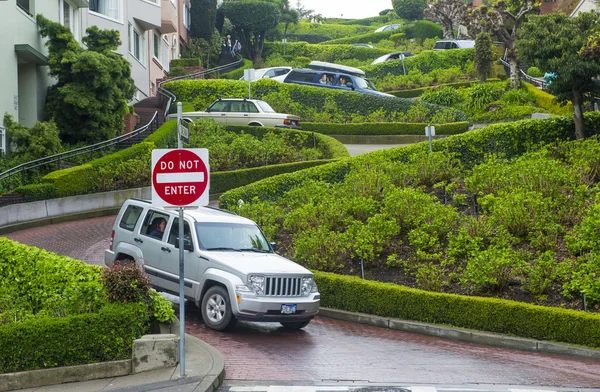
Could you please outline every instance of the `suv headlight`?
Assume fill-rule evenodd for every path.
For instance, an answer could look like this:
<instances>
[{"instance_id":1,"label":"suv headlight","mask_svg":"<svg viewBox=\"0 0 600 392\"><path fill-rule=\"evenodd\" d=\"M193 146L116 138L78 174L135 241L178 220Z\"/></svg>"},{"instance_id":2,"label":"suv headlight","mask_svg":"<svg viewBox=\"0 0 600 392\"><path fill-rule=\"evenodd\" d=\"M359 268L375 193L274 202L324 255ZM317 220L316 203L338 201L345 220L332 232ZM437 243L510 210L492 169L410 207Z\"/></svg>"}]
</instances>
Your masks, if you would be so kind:
<instances>
[{"instance_id":1,"label":"suv headlight","mask_svg":"<svg viewBox=\"0 0 600 392\"><path fill-rule=\"evenodd\" d=\"M301 291L303 296L307 296L311 293L315 293L318 292L317 286L315 282L313 277L306 277L302 278L302 284Z\"/></svg>"},{"instance_id":2,"label":"suv headlight","mask_svg":"<svg viewBox=\"0 0 600 392\"><path fill-rule=\"evenodd\" d=\"M251 275L248 279L248 287L253 291L254 291L256 295L260 295L264 294L264 288L265 280L264 276L255 275Z\"/></svg>"}]
</instances>

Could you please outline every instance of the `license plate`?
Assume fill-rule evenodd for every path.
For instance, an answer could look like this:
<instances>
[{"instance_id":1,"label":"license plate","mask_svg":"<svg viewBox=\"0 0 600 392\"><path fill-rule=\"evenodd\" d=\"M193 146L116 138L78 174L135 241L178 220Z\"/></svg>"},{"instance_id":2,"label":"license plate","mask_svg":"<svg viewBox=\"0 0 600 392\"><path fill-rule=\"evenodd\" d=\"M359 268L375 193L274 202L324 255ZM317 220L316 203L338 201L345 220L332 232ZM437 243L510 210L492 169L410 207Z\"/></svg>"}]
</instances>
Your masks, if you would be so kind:
<instances>
[{"instance_id":1,"label":"license plate","mask_svg":"<svg viewBox=\"0 0 600 392\"><path fill-rule=\"evenodd\" d=\"M281 307L281 313L284 314L295 314L296 312L296 304L282 304Z\"/></svg>"}]
</instances>

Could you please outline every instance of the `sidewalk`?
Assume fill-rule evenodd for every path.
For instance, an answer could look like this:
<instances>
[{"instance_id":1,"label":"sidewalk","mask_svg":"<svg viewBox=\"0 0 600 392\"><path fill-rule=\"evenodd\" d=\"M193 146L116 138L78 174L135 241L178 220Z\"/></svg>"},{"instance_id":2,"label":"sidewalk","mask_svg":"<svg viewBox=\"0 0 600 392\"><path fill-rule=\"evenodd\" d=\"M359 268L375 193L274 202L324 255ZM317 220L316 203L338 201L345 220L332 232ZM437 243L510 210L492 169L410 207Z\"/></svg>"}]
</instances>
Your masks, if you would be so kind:
<instances>
[{"instance_id":1,"label":"sidewalk","mask_svg":"<svg viewBox=\"0 0 600 392\"><path fill-rule=\"evenodd\" d=\"M215 348L192 336L186 334L185 339L186 352L185 359L185 377L180 377L180 367L160 369L125 376L87 381L53 385L35 388L22 389L18 391L25 392L91 392L96 391L131 392L154 391L173 392L177 391L212 392L220 386L225 376L224 361L223 357Z\"/></svg>"}]
</instances>

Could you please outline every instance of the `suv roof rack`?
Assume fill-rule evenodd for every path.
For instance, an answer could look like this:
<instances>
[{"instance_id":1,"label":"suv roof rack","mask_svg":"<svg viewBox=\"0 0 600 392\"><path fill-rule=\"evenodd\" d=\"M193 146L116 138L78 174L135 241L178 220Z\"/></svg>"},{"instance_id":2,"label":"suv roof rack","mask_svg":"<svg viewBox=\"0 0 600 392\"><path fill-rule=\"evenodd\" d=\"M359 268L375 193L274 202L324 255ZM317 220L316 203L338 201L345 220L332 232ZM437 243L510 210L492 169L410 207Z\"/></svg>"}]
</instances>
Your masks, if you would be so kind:
<instances>
[{"instance_id":1,"label":"suv roof rack","mask_svg":"<svg viewBox=\"0 0 600 392\"><path fill-rule=\"evenodd\" d=\"M318 61L312 61L307 67L314 70L319 70L333 72L344 72L349 74L355 76L365 77L365 72L357 68L326 62Z\"/></svg>"}]
</instances>

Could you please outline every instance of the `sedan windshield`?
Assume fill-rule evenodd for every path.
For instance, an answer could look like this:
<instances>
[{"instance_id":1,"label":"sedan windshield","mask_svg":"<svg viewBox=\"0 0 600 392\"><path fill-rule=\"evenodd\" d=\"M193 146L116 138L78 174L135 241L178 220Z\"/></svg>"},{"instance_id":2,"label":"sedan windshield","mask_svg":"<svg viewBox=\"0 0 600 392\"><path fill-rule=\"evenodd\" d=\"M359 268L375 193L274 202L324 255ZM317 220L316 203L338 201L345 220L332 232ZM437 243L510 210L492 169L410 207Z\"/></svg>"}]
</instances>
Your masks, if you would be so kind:
<instances>
[{"instance_id":1,"label":"sedan windshield","mask_svg":"<svg viewBox=\"0 0 600 392\"><path fill-rule=\"evenodd\" d=\"M258 104L261 108L263 112L268 113L276 113L276 112L267 102L263 101L257 101Z\"/></svg>"},{"instance_id":2,"label":"sedan windshield","mask_svg":"<svg viewBox=\"0 0 600 392\"><path fill-rule=\"evenodd\" d=\"M220 223L212 222L197 222L195 225L199 243L201 249L211 251L250 251L264 253L271 253L269 243L257 225L249 224Z\"/></svg>"}]
</instances>

